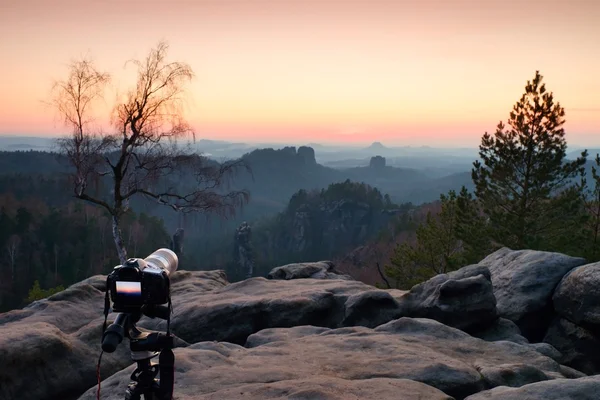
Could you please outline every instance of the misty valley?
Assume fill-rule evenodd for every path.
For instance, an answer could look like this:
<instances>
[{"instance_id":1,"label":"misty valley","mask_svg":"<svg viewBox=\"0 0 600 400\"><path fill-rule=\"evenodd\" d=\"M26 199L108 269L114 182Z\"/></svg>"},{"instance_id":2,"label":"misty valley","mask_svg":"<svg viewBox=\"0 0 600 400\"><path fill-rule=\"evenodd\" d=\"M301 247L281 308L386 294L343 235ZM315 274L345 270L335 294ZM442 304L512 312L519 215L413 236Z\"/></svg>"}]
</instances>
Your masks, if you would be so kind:
<instances>
[{"instance_id":1,"label":"misty valley","mask_svg":"<svg viewBox=\"0 0 600 400\"><path fill-rule=\"evenodd\" d=\"M177 229L184 229L184 250L181 263L187 269L224 269L233 281L247 277L246 260L239 260L241 248L253 255L253 276L264 276L275 266L301 261L342 260L357 248L379 238L399 234L398 230L414 231L405 218L421 208L434 207L439 195L464 186L471 187L468 155L452 155L453 149L446 149L448 160L441 157L443 149L411 151L384 147L345 150L333 148L325 154L329 166L318 163L319 155L311 146L254 149L240 156L249 168L232 178L231 187L248 190L250 194L249 202L230 218L191 214L182 215L150 200L135 199L125 220L125 237L134 254L145 254L158 247L167 246ZM0 186L2 238L6 248L10 237L19 237L14 272L5 271L15 279L9 287L3 287L1 304L4 310L22 305L35 278L44 287L66 286L93 274L105 272L118 263L109 249L112 243L108 217L94 207L76 202L66 174L69 168L65 159L51 150L52 142L42 151L35 149L45 141L22 138L20 143L4 144L0 159ZM235 156L234 143L209 143L206 153L214 154L223 151L219 158ZM361 273L374 285L379 279L372 267ZM360 265L386 261L371 256L357 261ZM442 176L441 170L452 171L461 167L465 170ZM107 190L107 186L99 182L98 190ZM350 263L348 272L358 266ZM204 141L197 142L199 152ZM410 167L413 158L418 166ZM239 230L244 221L248 227ZM17 146L19 151L6 151ZM399 166L390 165L388 159Z\"/></svg>"},{"instance_id":2,"label":"misty valley","mask_svg":"<svg viewBox=\"0 0 600 400\"><path fill-rule=\"evenodd\" d=\"M439 213L440 195L463 188L473 192L470 168L476 154L474 149L386 147L379 142L363 149L316 145L319 151L310 146L257 148L241 143L200 140L192 144L200 154L210 154L210 159L217 163L248 150L238 158L248 167L231 178L230 189L247 190L250 195L247 204L228 217L179 213L152 200L142 198L134 199L124 220L124 238L135 255L149 254L153 249L170 245L176 232L181 229L183 249L179 264L190 270L224 269L232 282L254 276L266 276L273 267L296 262L332 260L341 271L370 284L383 285L381 273L399 243L414 242L418 225L426 220L427 213ZM0 201L1 241L10 257L2 266L4 273L12 278L1 287L1 309L6 310L25 305L34 283L43 288L65 287L89 276L109 271L118 261L111 250L112 242L109 216L95 206L75 201L68 177L70 167L66 159L55 151L55 142L43 138L0 138ZM99 181L95 189L104 197L109 195L110 183ZM179 190L186 191L186 178L174 179ZM587 174L591 180L591 163L587 162Z\"/></svg>"}]
</instances>

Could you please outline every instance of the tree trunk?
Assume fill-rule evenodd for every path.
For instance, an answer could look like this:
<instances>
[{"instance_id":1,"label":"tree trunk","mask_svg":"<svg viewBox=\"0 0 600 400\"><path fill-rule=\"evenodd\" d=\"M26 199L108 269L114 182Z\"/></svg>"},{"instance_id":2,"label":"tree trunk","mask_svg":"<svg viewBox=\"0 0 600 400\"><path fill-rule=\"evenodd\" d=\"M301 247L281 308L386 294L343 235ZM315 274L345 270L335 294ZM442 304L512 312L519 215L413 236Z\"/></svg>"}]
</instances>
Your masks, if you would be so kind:
<instances>
[{"instance_id":1,"label":"tree trunk","mask_svg":"<svg viewBox=\"0 0 600 400\"><path fill-rule=\"evenodd\" d=\"M135 222L134 221L131 227L130 225L130 228L128 232L127 248L131 248L131 244L133 233L134 226ZM135 252L134 253L135 255Z\"/></svg>"},{"instance_id":2,"label":"tree trunk","mask_svg":"<svg viewBox=\"0 0 600 400\"><path fill-rule=\"evenodd\" d=\"M376 266L379 274L380 276L383 280L387 286L387 288L391 288L391 286L389 282L385 276L382 270L381 270L379 262L376 262Z\"/></svg>"},{"instance_id":3,"label":"tree trunk","mask_svg":"<svg viewBox=\"0 0 600 400\"><path fill-rule=\"evenodd\" d=\"M19 248L20 240L15 234L9 238L7 245L7 251L9 256L9 260L11 265L11 284L14 288L15 282L15 275L16 261Z\"/></svg>"},{"instance_id":4,"label":"tree trunk","mask_svg":"<svg viewBox=\"0 0 600 400\"><path fill-rule=\"evenodd\" d=\"M122 236L121 230L119 226L119 217L114 215L112 217L112 228L114 243L115 243L120 263L123 264L127 261L127 254L125 246L123 241Z\"/></svg>"},{"instance_id":5,"label":"tree trunk","mask_svg":"<svg viewBox=\"0 0 600 400\"><path fill-rule=\"evenodd\" d=\"M15 268L16 264L13 256L11 253L11 284L13 287L14 289L15 285Z\"/></svg>"}]
</instances>

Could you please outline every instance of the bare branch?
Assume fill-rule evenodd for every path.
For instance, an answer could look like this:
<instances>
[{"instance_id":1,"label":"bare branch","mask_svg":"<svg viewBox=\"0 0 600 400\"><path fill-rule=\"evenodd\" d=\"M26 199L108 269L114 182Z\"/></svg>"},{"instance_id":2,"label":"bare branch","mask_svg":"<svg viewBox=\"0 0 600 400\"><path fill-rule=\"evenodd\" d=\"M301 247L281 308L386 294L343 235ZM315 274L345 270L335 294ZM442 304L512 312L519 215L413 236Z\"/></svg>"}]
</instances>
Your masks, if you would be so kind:
<instances>
[{"instance_id":1,"label":"bare branch","mask_svg":"<svg viewBox=\"0 0 600 400\"><path fill-rule=\"evenodd\" d=\"M388 289L392 287L391 286L389 282L384 274L381 269L379 262L376 262L376 266L379 274L382 279L385 283Z\"/></svg>"},{"instance_id":2,"label":"bare branch","mask_svg":"<svg viewBox=\"0 0 600 400\"><path fill-rule=\"evenodd\" d=\"M69 66L69 75L67 79L63 81L55 81L52 87L52 94L51 103L59 113L67 126L71 127L74 135L81 139L87 127L93 120L90 113L90 110L94 102L102 98L105 86L110 80L110 76L97 70L90 59L85 58L77 61L72 61Z\"/></svg>"},{"instance_id":3,"label":"bare branch","mask_svg":"<svg viewBox=\"0 0 600 400\"><path fill-rule=\"evenodd\" d=\"M109 213L113 214L114 212L114 208L104 201L100 200L97 199L87 195L88 194L82 194L75 197L103 207L109 211Z\"/></svg>"},{"instance_id":4,"label":"bare branch","mask_svg":"<svg viewBox=\"0 0 600 400\"><path fill-rule=\"evenodd\" d=\"M165 61L168 45L162 41L150 53L144 61L132 61L138 67L138 81L135 89L129 91L123 104L117 105L114 112L115 118L115 125L121 130L121 134L132 146L143 146L150 142L157 143L164 138L177 138L193 132L181 117L183 100L183 85L194 77L190 66L184 63L177 62L167 63Z\"/></svg>"},{"instance_id":5,"label":"bare branch","mask_svg":"<svg viewBox=\"0 0 600 400\"><path fill-rule=\"evenodd\" d=\"M59 140L60 149L75 170L71 176L75 197L107 209L113 217L113 235L119 256L123 260L126 253L119 226L119 219L128 208L130 199L136 195L152 199L177 211L214 213L226 217L233 214L248 201L249 195L246 191L228 190L230 181L238 170L248 168L240 161L218 163L201 156L191 149L178 146L176 140L193 132L183 117L184 85L193 78L192 69L186 63L166 61L168 46L162 41L142 60L131 61L138 69L136 84L113 109L114 134L95 133L91 127L93 102L100 97L109 78L107 74L99 73L90 61L86 60L71 64L67 80L55 84L53 103L63 118L66 125L72 128L73 136ZM110 189L100 193L90 193L90 184L108 183L108 175L112 181Z\"/></svg>"}]
</instances>

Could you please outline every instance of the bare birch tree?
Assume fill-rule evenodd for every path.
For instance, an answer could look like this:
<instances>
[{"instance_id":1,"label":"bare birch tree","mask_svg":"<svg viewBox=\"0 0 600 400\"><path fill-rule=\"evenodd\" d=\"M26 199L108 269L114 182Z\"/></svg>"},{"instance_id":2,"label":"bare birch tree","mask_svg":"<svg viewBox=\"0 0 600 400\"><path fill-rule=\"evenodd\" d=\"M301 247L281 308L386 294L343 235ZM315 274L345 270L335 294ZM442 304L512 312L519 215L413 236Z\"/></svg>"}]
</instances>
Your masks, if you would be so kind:
<instances>
[{"instance_id":1,"label":"bare birch tree","mask_svg":"<svg viewBox=\"0 0 600 400\"><path fill-rule=\"evenodd\" d=\"M52 103L64 119L65 124L72 129L72 135L59 141L61 152L66 155L73 170L71 174L75 197L105 208L112 217L112 233L120 261L125 263L127 254L120 227L121 218L128 209L131 198L139 195L181 212L196 212L215 213L225 217L234 214L237 208L248 201L248 192L229 190L229 180L237 169L244 166L241 161L217 163L178 145L175 139L184 138L193 133L183 116L184 85L194 77L189 65L179 62L166 62L168 45L162 42L151 50L145 59L130 62L137 68L137 83L114 107L113 118L114 131L108 134L95 131L91 124L92 104L102 96L110 75L97 71L91 61L85 60L71 63L67 80L57 82L54 86ZM99 182L103 182L110 176L110 194L96 189Z\"/></svg>"}]
</instances>

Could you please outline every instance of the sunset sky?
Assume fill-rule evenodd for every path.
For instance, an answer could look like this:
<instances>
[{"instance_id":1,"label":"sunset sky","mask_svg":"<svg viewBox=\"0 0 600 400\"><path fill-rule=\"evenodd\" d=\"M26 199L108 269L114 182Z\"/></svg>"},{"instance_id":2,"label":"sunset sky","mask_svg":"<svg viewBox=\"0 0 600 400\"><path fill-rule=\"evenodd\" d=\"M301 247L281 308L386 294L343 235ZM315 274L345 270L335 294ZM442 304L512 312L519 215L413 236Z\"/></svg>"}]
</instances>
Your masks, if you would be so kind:
<instances>
[{"instance_id":1,"label":"sunset sky","mask_svg":"<svg viewBox=\"0 0 600 400\"><path fill-rule=\"evenodd\" d=\"M116 90L125 91L132 83L132 67L124 68L126 60L143 57L162 39L170 44L169 60L188 62L196 74L188 89L189 96L186 116L200 138L253 142L334 143L369 143L377 140L390 145L477 146L484 131L493 131L499 120L505 120L537 68L544 75L547 86L566 110L568 144L591 146L600 144L600 0L479 0L475 1L387 0L0 0L0 134L57 135L65 131L54 112L42 103L48 98L52 80L66 77L66 64L75 57L91 55L99 68L112 74L112 91L106 97L107 105L97 111L98 120L106 123Z\"/></svg>"}]
</instances>

